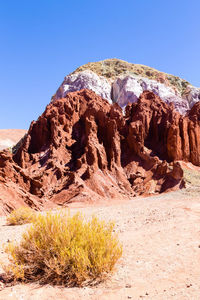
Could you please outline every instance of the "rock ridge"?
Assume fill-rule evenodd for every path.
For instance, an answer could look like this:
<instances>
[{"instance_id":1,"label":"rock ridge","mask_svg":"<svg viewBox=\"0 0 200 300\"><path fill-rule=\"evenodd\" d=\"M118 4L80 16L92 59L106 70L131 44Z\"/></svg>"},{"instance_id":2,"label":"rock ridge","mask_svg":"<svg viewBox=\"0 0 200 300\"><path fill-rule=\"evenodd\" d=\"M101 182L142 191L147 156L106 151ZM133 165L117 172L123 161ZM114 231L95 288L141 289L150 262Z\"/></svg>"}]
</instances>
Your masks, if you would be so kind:
<instances>
[{"instance_id":1,"label":"rock ridge","mask_svg":"<svg viewBox=\"0 0 200 300\"><path fill-rule=\"evenodd\" d=\"M86 89L68 93L65 98L59 99L48 105L38 120L31 123L29 130L15 154L11 154L7 151L0 152L0 210L1 214L23 204L39 209L56 205L67 205L72 202L95 202L112 199L127 199L140 195L148 195L165 192L170 190L184 187L183 171L178 160L189 161L196 165L200 165L199 133L200 119L200 103L195 104L187 116L183 116L174 110L174 105L165 103L156 95L152 92L146 91L141 94L137 103L129 103L123 112L121 107L116 103L112 105L90 90Z\"/></svg>"}]
</instances>

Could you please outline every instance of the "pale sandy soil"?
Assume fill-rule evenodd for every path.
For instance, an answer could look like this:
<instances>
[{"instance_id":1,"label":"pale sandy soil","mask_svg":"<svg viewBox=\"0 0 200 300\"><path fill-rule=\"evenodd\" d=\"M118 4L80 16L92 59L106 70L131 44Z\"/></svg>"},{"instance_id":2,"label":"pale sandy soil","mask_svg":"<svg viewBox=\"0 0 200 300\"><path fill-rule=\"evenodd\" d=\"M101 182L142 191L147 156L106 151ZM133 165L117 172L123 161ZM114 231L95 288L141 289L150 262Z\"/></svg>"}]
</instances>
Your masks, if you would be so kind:
<instances>
[{"instance_id":1,"label":"pale sandy soil","mask_svg":"<svg viewBox=\"0 0 200 300\"><path fill-rule=\"evenodd\" d=\"M10 287L5 287L1 283L0 300L33 300L66 299L73 300L82 299L107 300L129 299L138 300L143 299L162 300L171 299L184 300L188 299L193 300L200 300L200 189L196 188L145 198L136 198L127 202L94 207L76 208L71 208L72 214L78 211L83 212L87 218L93 214L103 219L116 221L116 230L123 245L123 256L116 266L116 270L110 279L96 287L74 288L56 287L48 285L44 286L40 286L36 283L32 284L20 284ZM5 226L5 217L0 217L0 258L6 261L6 256L2 249L3 243L7 243L8 240L19 240L22 232L27 228L27 225L19 226Z\"/></svg>"},{"instance_id":2,"label":"pale sandy soil","mask_svg":"<svg viewBox=\"0 0 200 300\"><path fill-rule=\"evenodd\" d=\"M0 150L5 149L5 148L14 146L25 134L27 131L23 129L0 129Z\"/></svg>"}]
</instances>

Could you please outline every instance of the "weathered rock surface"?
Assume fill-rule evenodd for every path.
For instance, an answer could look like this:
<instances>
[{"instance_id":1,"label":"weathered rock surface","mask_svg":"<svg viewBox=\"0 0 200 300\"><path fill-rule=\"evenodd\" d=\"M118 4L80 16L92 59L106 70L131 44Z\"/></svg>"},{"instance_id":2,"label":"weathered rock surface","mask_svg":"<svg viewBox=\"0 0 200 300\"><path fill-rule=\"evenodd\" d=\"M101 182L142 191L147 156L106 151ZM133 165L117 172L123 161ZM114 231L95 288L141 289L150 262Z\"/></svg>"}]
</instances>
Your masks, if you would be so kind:
<instances>
[{"instance_id":1,"label":"weathered rock surface","mask_svg":"<svg viewBox=\"0 0 200 300\"><path fill-rule=\"evenodd\" d=\"M189 107L192 108L194 104L198 102L199 100L200 102L200 88L197 88L190 85L188 85L182 96L184 100L185 98L189 104Z\"/></svg>"},{"instance_id":2,"label":"weathered rock surface","mask_svg":"<svg viewBox=\"0 0 200 300\"><path fill-rule=\"evenodd\" d=\"M148 195L154 193L160 193L171 189L183 187L183 172L180 165L176 160L186 160L200 166L199 153L199 111L198 107L185 118L175 111L173 105L168 105L152 92L145 91L140 97L137 103L128 104L124 114L118 104L112 105L92 91L85 90L67 94L66 98L60 99L48 105L45 111L37 121L32 123L27 134L17 152L12 155L6 151L0 152L0 192L0 214L23 203L39 209L43 207L49 207L53 204L62 205L75 201L86 201L93 202L105 199L125 199L138 195Z\"/></svg>"},{"instance_id":3,"label":"weathered rock surface","mask_svg":"<svg viewBox=\"0 0 200 300\"><path fill-rule=\"evenodd\" d=\"M13 160L12 154L9 151L5 150L0 153L0 215L5 214L15 208L22 206L28 206L37 209L41 209L43 201L39 198L31 193L31 188L35 181L31 179L30 175L27 174L26 170L19 167Z\"/></svg>"},{"instance_id":4,"label":"weathered rock surface","mask_svg":"<svg viewBox=\"0 0 200 300\"><path fill-rule=\"evenodd\" d=\"M138 99L142 92L147 90L152 92L160 97L164 102L168 103L174 103L175 110L184 115L189 109L189 104L187 100L182 98L178 95L176 95L174 89L170 87L158 82L154 80L151 80L147 78L131 75L127 75L127 76L120 78L114 81L112 85L112 89L113 101L118 103L121 107L125 107L129 103L137 102Z\"/></svg>"},{"instance_id":5,"label":"weathered rock surface","mask_svg":"<svg viewBox=\"0 0 200 300\"><path fill-rule=\"evenodd\" d=\"M173 75L162 72L155 69L151 67L139 64L135 64L127 62L126 61L114 58L115 59L107 59L100 61L95 62L91 62L81 66L75 70L72 74L78 73L87 70L89 70L100 76L107 78L109 80L113 81L122 76L132 75L136 75L156 81L172 88L182 96L187 87L191 84L185 80Z\"/></svg>"},{"instance_id":6,"label":"weathered rock surface","mask_svg":"<svg viewBox=\"0 0 200 300\"><path fill-rule=\"evenodd\" d=\"M77 73L66 76L63 82L57 91L54 97L53 96L53 100L55 100L66 97L67 93L81 90L82 89L88 89L93 91L98 95L112 103L111 96L111 85L109 81L104 77L103 76L99 76L95 73L89 70L86 70L79 73Z\"/></svg>"},{"instance_id":7,"label":"weathered rock surface","mask_svg":"<svg viewBox=\"0 0 200 300\"><path fill-rule=\"evenodd\" d=\"M164 102L169 103L173 102L176 110L185 115L190 108L197 102L200 100L200 89L194 87L184 80L178 77L160 72L150 67L128 63L124 61L116 59L110 59L99 62L90 63L80 67L72 73L65 77L65 79L53 97L52 101L65 97L66 97L67 93L74 91L78 91L84 88L92 90L99 95L110 102L117 102L121 107L125 107L130 102L132 103L137 101L141 93L146 90L152 91L161 98Z\"/></svg>"}]
</instances>

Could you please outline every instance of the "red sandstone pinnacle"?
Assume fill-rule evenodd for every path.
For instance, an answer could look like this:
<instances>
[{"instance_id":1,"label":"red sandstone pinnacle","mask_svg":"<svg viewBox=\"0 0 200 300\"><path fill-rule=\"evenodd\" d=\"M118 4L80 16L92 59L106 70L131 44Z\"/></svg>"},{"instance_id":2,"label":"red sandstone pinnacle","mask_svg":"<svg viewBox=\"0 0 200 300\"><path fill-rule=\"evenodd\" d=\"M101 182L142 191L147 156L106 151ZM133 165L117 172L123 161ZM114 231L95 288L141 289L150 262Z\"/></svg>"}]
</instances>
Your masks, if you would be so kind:
<instances>
[{"instance_id":1,"label":"red sandstone pinnacle","mask_svg":"<svg viewBox=\"0 0 200 300\"><path fill-rule=\"evenodd\" d=\"M168 105L151 92L145 91L140 97L137 103L127 105L124 116L121 108L117 104L111 105L91 90L81 90L81 91L69 93L66 98L60 99L47 106L45 111L36 122L31 123L28 133L18 151L13 156L5 151L0 153L0 191L4 191L0 196L0 212L14 208L24 203L39 209L52 203L63 205L75 201L89 201L93 202L104 199L119 198L128 198L138 195L148 195L154 193L160 193L171 189L183 187L183 172L177 160L189 161L196 165L200 165L199 124L199 107L196 103L195 108L185 117L174 111L173 106ZM6 194L15 194L14 199L10 198L8 202Z\"/></svg>"}]
</instances>

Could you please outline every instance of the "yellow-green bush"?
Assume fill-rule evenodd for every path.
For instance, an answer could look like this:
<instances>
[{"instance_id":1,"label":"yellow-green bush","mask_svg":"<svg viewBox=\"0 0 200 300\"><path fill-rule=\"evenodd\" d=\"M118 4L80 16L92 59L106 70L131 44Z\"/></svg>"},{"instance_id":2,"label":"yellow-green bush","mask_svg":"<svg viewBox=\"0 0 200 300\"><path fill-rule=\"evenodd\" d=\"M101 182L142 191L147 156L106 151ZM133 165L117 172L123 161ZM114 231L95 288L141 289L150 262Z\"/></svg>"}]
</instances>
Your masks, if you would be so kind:
<instances>
[{"instance_id":1,"label":"yellow-green bush","mask_svg":"<svg viewBox=\"0 0 200 300\"><path fill-rule=\"evenodd\" d=\"M17 209L12 211L7 217L7 224L10 225L21 225L26 223L30 223L34 221L35 215L35 211L28 207L21 207Z\"/></svg>"},{"instance_id":2,"label":"yellow-green bush","mask_svg":"<svg viewBox=\"0 0 200 300\"><path fill-rule=\"evenodd\" d=\"M200 172L198 170L190 169L192 170L184 168L183 167L184 173L184 178L186 182L187 185L195 187L200 187Z\"/></svg>"},{"instance_id":3,"label":"yellow-green bush","mask_svg":"<svg viewBox=\"0 0 200 300\"><path fill-rule=\"evenodd\" d=\"M107 274L112 271L115 264L122 254L122 247L113 231L114 224L111 222L107 223L99 220L94 216L90 221L86 222L80 214L77 214L72 217L68 215L48 213L45 215L39 215L33 224L23 236L20 245L11 244L7 247L7 251L11 256L12 263L9 269L16 278L21 278L29 281L38 280L45 283L64 284L68 286L81 285L85 282L99 281L105 279Z\"/></svg>"}]
</instances>

